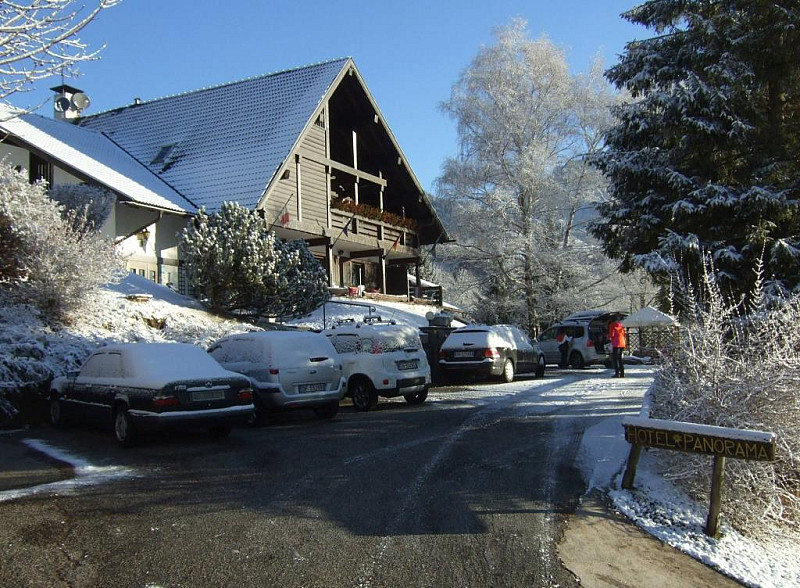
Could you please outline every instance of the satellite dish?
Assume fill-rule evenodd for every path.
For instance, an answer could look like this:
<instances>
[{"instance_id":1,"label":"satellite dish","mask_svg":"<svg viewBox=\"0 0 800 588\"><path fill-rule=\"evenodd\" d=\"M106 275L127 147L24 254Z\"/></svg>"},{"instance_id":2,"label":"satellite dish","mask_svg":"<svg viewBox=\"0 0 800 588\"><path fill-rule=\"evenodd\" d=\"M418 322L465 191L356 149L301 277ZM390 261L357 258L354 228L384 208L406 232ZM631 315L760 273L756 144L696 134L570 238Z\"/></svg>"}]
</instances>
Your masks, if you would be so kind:
<instances>
[{"instance_id":1,"label":"satellite dish","mask_svg":"<svg viewBox=\"0 0 800 588\"><path fill-rule=\"evenodd\" d=\"M81 92L76 92L72 97L72 105L78 110L83 110L90 105L90 99L85 93Z\"/></svg>"},{"instance_id":2,"label":"satellite dish","mask_svg":"<svg viewBox=\"0 0 800 588\"><path fill-rule=\"evenodd\" d=\"M425 318L429 321L433 320L435 316L435 313L431 311L429 311L425 314Z\"/></svg>"},{"instance_id":3,"label":"satellite dish","mask_svg":"<svg viewBox=\"0 0 800 588\"><path fill-rule=\"evenodd\" d=\"M71 103L69 99L63 96L61 96L56 98L54 103L54 107L57 112L66 112L70 107Z\"/></svg>"}]
</instances>

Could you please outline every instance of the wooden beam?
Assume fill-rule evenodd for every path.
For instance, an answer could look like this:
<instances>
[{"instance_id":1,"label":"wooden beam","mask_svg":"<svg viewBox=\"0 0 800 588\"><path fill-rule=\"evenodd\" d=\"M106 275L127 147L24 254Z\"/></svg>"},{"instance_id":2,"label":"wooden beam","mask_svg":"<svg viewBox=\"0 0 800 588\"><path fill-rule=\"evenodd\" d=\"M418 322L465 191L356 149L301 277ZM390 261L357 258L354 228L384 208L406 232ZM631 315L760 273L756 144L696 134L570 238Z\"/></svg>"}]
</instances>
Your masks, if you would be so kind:
<instances>
[{"instance_id":1,"label":"wooden beam","mask_svg":"<svg viewBox=\"0 0 800 588\"><path fill-rule=\"evenodd\" d=\"M298 154L303 158L318 164L330 167L332 169L339 170L354 176L358 179L362 179L378 185L382 187L386 187L387 181L381 177L362 171L325 157L303 151Z\"/></svg>"},{"instance_id":2,"label":"wooden beam","mask_svg":"<svg viewBox=\"0 0 800 588\"><path fill-rule=\"evenodd\" d=\"M349 259L354 259L370 257L380 257L384 254L384 250L379 248L380 249L375 249L358 251L354 251L349 253Z\"/></svg>"},{"instance_id":3,"label":"wooden beam","mask_svg":"<svg viewBox=\"0 0 800 588\"><path fill-rule=\"evenodd\" d=\"M420 258L418 255L413 257L397 258L391 258L387 260L388 265L410 265L419 262Z\"/></svg>"},{"instance_id":4,"label":"wooden beam","mask_svg":"<svg viewBox=\"0 0 800 588\"><path fill-rule=\"evenodd\" d=\"M322 245L326 246L331 243L331 239L328 235L323 237L309 238L303 239L309 247L318 246L322 246Z\"/></svg>"}]
</instances>

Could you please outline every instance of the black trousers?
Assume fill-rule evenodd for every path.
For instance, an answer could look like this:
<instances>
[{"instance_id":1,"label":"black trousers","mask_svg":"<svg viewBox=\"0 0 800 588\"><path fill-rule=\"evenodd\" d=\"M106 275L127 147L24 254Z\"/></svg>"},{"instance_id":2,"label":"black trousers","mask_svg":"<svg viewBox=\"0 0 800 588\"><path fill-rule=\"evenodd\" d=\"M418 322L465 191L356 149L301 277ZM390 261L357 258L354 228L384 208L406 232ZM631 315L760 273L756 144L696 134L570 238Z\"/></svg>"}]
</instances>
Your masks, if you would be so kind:
<instances>
[{"instance_id":1,"label":"black trousers","mask_svg":"<svg viewBox=\"0 0 800 588\"><path fill-rule=\"evenodd\" d=\"M623 357L624 348L618 347L613 347L612 352L612 365L615 371L615 375L619 375L624 376L624 364Z\"/></svg>"}]
</instances>

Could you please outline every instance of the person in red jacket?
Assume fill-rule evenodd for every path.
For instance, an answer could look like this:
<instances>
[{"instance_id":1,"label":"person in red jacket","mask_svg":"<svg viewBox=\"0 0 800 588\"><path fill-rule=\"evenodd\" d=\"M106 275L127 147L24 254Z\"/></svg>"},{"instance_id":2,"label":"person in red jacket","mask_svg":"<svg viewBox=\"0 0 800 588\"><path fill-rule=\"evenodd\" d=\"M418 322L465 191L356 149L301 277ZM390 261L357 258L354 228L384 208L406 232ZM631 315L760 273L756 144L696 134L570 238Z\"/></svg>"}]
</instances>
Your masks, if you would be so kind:
<instances>
[{"instance_id":1,"label":"person in red jacket","mask_svg":"<svg viewBox=\"0 0 800 588\"><path fill-rule=\"evenodd\" d=\"M615 371L614 377L624 378L624 369L623 352L626 347L626 336L625 329L620 321L616 320L609 323L608 337L611 342L612 348L612 365Z\"/></svg>"}]
</instances>

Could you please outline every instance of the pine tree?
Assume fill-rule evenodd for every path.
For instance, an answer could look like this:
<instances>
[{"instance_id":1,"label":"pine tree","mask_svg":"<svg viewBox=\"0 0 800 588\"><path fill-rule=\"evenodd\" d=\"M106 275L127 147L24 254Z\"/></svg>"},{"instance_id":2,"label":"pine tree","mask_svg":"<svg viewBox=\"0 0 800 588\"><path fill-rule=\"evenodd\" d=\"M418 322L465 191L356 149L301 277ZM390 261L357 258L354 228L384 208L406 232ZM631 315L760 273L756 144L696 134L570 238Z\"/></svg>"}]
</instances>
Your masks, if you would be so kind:
<instances>
[{"instance_id":1,"label":"pine tree","mask_svg":"<svg viewBox=\"0 0 800 588\"><path fill-rule=\"evenodd\" d=\"M255 316L263 315L284 317L302 315L319 306L327 295L327 283L325 271L310 253L304 242L282 243L270 229L257 211L252 211L233 202L224 202L217 212L210 214L202 209L182 232L179 248L186 267L188 279L198 296L206 301L214 312L231 312Z\"/></svg>"},{"instance_id":2,"label":"pine tree","mask_svg":"<svg viewBox=\"0 0 800 588\"><path fill-rule=\"evenodd\" d=\"M593 225L592 232L604 242L605 252L620 261L623 272L642 266L655 277L667 280L670 267L682 266L695 282L701 274L703 252L713 256L718 279L727 292L747 293L756 279L751 269L762 255L772 288L797 289L800 284L800 217L798 210L798 167L800 144L797 127L800 104L800 4L791 0L651 0L622 15L625 19L652 29L658 36L629 43L619 63L606 72L608 79L631 94L632 101L615 109L618 121L606 136L607 150L594 160L611 182L611 198L600 206L601 220Z\"/></svg>"}]
</instances>

